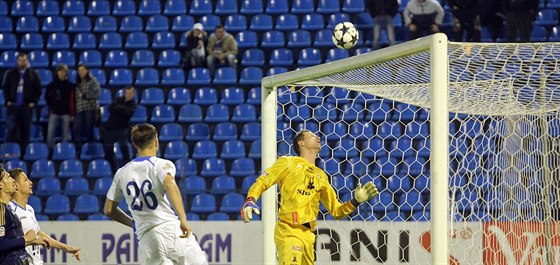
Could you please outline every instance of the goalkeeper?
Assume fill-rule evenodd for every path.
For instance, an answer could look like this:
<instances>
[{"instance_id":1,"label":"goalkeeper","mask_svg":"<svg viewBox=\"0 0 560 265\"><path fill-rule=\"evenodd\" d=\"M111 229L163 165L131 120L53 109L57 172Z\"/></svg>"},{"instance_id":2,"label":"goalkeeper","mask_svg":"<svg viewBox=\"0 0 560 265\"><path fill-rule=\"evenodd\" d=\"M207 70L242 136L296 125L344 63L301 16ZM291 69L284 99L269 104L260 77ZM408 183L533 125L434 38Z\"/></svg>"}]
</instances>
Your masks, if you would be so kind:
<instances>
[{"instance_id":1,"label":"goalkeeper","mask_svg":"<svg viewBox=\"0 0 560 265\"><path fill-rule=\"evenodd\" d=\"M282 156L269 168L264 171L250 188L245 202L241 210L241 215L244 222L250 222L253 213L260 214L256 202L262 193L274 184L279 183L281 201L278 215L279 219L275 228L275 242L278 254L279 264L286 265L313 264L314 258L314 247L315 236L314 231L319 208L319 200L336 219L340 219L351 213L362 203L378 195L378 191L373 183L369 182L362 187L359 183L354 192L354 198L344 203L339 201L324 171L314 165L321 148L320 137L308 130L303 130L297 133L293 141L294 149L299 156Z\"/></svg>"}]
</instances>

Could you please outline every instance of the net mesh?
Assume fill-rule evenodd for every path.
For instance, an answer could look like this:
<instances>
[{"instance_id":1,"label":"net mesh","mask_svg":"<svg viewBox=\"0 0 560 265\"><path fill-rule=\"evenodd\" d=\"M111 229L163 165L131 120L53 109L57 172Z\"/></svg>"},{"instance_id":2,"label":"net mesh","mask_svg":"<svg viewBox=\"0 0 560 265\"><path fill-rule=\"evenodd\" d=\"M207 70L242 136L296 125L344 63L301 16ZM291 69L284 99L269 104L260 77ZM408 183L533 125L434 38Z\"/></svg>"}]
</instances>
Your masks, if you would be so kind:
<instances>
[{"instance_id":1,"label":"net mesh","mask_svg":"<svg viewBox=\"0 0 560 265\"><path fill-rule=\"evenodd\" d=\"M458 264L557 264L560 260L555 251L560 244L557 231L559 189L557 181L559 174L560 112L560 78L557 62L560 46L554 43L534 44L465 44L449 43L449 214L450 229L449 260ZM429 264L430 176L430 80L430 52L424 51L409 56L278 88L277 127L278 156L295 154L291 146L294 133L304 128L321 135L323 144L317 165L326 171L341 201L350 200L355 184L373 180L381 195L363 204L345 220L334 222L323 206L318 217L320 221L315 251L318 264L371 264L375 262L388 262L392 264Z\"/></svg>"}]
</instances>

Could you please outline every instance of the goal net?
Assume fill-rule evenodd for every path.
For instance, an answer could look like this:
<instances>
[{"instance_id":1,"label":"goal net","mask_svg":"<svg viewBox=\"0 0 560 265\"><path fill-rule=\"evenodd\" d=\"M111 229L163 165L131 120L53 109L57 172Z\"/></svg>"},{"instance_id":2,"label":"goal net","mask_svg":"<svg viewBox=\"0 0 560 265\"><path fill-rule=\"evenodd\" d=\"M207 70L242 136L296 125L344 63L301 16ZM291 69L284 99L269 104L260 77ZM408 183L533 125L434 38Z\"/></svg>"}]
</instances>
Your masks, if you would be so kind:
<instances>
[{"instance_id":1,"label":"goal net","mask_svg":"<svg viewBox=\"0 0 560 265\"><path fill-rule=\"evenodd\" d=\"M557 43L493 44L449 43L444 35L436 35L339 61L263 79L263 168L269 167L278 156L295 154L291 145L296 132L304 128L321 135L323 147L316 164L325 170L341 201L349 200L358 182L374 181L380 192L379 196L363 204L347 218L337 221L321 206L315 249L317 264L484 264L560 264L560 242L558 220L560 153L560 67L558 63L560 47ZM272 189L263 198L263 223L265 247L264 264L273 264L276 259L272 236L276 217L276 190Z\"/></svg>"}]
</instances>

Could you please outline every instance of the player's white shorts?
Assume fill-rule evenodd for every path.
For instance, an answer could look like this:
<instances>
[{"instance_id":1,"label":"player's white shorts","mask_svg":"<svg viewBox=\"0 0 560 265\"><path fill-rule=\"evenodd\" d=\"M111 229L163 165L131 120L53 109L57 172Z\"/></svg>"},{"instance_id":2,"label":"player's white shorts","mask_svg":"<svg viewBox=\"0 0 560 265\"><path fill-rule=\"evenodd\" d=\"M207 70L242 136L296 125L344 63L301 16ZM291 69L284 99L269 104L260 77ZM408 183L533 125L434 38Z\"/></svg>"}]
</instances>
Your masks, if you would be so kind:
<instances>
[{"instance_id":1,"label":"player's white shorts","mask_svg":"<svg viewBox=\"0 0 560 265\"><path fill-rule=\"evenodd\" d=\"M168 222L160 225L148 231L144 234L139 242L139 246L140 264L147 265L208 265L206 253L202 251L196 240L192 233L188 238L179 238L182 233L179 221L176 222Z\"/></svg>"}]
</instances>

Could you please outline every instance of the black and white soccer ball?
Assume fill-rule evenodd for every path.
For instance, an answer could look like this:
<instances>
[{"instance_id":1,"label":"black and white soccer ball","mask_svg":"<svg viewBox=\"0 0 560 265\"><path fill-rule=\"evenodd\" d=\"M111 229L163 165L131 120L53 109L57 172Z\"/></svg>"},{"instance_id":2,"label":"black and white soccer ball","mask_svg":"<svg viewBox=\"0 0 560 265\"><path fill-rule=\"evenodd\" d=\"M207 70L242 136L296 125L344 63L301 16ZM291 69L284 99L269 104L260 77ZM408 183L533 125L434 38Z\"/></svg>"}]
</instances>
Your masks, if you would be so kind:
<instances>
[{"instance_id":1,"label":"black and white soccer ball","mask_svg":"<svg viewBox=\"0 0 560 265\"><path fill-rule=\"evenodd\" d=\"M359 36L359 32L353 24L349 22L341 22L336 25L333 31L332 38L333 42L338 48L345 49L349 49L355 46L358 40Z\"/></svg>"}]
</instances>

